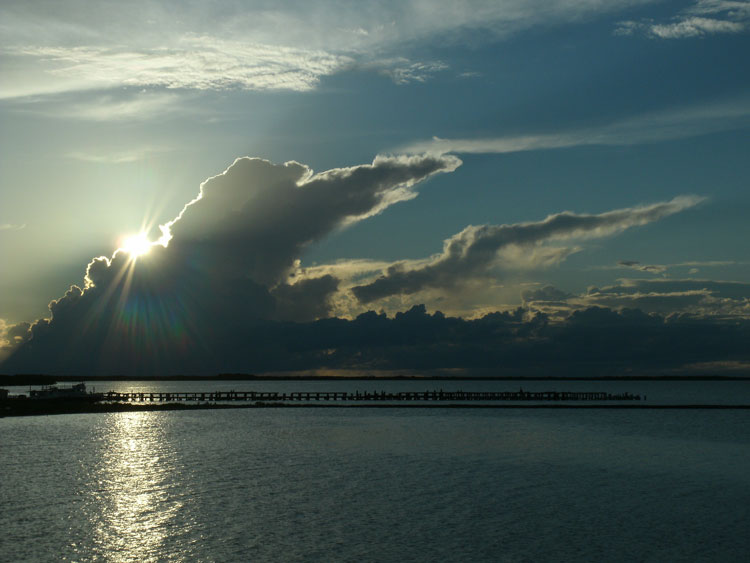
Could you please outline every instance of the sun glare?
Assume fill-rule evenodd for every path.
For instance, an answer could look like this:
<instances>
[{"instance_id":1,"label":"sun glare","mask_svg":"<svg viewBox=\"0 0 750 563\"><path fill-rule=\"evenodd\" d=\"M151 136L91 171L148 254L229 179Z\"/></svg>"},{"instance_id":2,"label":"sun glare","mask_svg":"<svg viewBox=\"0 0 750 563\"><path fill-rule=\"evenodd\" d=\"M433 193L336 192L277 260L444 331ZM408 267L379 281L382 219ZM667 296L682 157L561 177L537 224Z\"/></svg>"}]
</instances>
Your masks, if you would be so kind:
<instances>
[{"instance_id":1,"label":"sun glare","mask_svg":"<svg viewBox=\"0 0 750 563\"><path fill-rule=\"evenodd\" d=\"M145 233L139 233L125 238L122 243L121 249L130 254L133 259L146 254L150 251L152 244L148 239Z\"/></svg>"}]
</instances>

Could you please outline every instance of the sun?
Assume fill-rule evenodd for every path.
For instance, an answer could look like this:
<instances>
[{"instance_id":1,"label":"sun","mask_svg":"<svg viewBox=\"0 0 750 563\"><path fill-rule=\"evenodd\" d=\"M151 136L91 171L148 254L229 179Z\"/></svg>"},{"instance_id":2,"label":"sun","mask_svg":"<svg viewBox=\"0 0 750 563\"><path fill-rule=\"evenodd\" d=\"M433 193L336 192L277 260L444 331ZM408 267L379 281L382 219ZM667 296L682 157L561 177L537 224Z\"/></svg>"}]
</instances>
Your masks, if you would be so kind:
<instances>
[{"instance_id":1,"label":"sun","mask_svg":"<svg viewBox=\"0 0 750 563\"><path fill-rule=\"evenodd\" d=\"M147 254L150 250L153 243L149 241L145 233L142 232L125 238L122 243L121 249L128 253L133 259L143 255Z\"/></svg>"}]
</instances>

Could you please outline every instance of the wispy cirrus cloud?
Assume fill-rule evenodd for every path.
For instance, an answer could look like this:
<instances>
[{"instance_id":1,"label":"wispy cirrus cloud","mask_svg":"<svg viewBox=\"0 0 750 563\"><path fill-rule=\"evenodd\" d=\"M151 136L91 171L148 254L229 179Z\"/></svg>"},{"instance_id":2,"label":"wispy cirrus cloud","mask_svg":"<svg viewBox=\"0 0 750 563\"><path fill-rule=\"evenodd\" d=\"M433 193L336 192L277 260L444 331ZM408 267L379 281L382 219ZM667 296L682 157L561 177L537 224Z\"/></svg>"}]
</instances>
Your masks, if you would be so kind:
<instances>
[{"instance_id":1,"label":"wispy cirrus cloud","mask_svg":"<svg viewBox=\"0 0 750 563\"><path fill-rule=\"evenodd\" d=\"M20 113L56 119L71 119L98 122L134 122L172 116L185 110L187 99L185 93L179 94L169 91L150 91L126 89L115 92L98 93L57 93L53 95L21 97L10 101L8 106ZM193 114L198 114L198 110L193 109Z\"/></svg>"},{"instance_id":2,"label":"wispy cirrus cloud","mask_svg":"<svg viewBox=\"0 0 750 563\"><path fill-rule=\"evenodd\" d=\"M412 55L415 44L432 42L438 37L441 44L474 44L480 30L484 41L498 40L537 26L582 21L650 0L615 0L605 3L595 0L558 0L539 3L522 0L483 1L471 0L457 4L449 0L389 2L368 6L323 2L281 2L273 6L193 3L158 4L136 0L126 4L103 1L92 7L62 1L51 7L9 0L0 7L0 55L7 78L0 86L0 99L72 91L114 88L125 86L201 90L239 89L261 91L277 90L308 91L316 88L324 77L353 68L369 69L386 75L399 84L425 81L436 73L448 69L446 63Z\"/></svg>"},{"instance_id":3,"label":"wispy cirrus cloud","mask_svg":"<svg viewBox=\"0 0 750 563\"><path fill-rule=\"evenodd\" d=\"M8 54L42 61L51 67L47 72L52 76L61 76L78 84L92 88L104 88L116 86L159 87L174 89L217 90L236 88L251 90L267 90L282 89L304 91L314 88L322 76L328 75L352 63L350 58L317 50L231 41L208 36L187 36L179 39L175 45L167 47L157 46L134 49L120 46L56 46L20 47L5 50Z\"/></svg>"},{"instance_id":4,"label":"wispy cirrus cloud","mask_svg":"<svg viewBox=\"0 0 750 563\"><path fill-rule=\"evenodd\" d=\"M95 121L116 121L149 119L158 116L163 116L178 111L181 107L181 98L174 94L162 92L140 92L125 96L114 96L108 95L96 96L85 103L76 103L64 106L58 110L60 116ZM55 115L47 112L51 116Z\"/></svg>"},{"instance_id":5,"label":"wispy cirrus cloud","mask_svg":"<svg viewBox=\"0 0 750 563\"><path fill-rule=\"evenodd\" d=\"M416 82L425 82L431 78L437 73L446 71L449 67L445 62L439 61L415 62L403 57L379 60L359 66L364 69L371 69L376 71L391 78L396 84L403 85Z\"/></svg>"},{"instance_id":6,"label":"wispy cirrus cloud","mask_svg":"<svg viewBox=\"0 0 750 563\"><path fill-rule=\"evenodd\" d=\"M637 261L629 260L620 260L617 264L621 267L634 269L638 271L654 273L659 274L666 273L667 267L663 265L651 264L643 264Z\"/></svg>"},{"instance_id":7,"label":"wispy cirrus cloud","mask_svg":"<svg viewBox=\"0 0 750 563\"><path fill-rule=\"evenodd\" d=\"M684 10L667 22L657 22L651 19L637 20L627 20L618 23L614 33L623 36L642 34L653 38L668 39L677 39L690 38L721 34L732 34L747 31L750 23L750 2L742 1L710 0L700 0L692 6Z\"/></svg>"},{"instance_id":8,"label":"wispy cirrus cloud","mask_svg":"<svg viewBox=\"0 0 750 563\"><path fill-rule=\"evenodd\" d=\"M26 228L26 224L0 223L0 231L17 231Z\"/></svg>"},{"instance_id":9,"label":"wispy cirrus cloud","mask_svg":"<svg viewBox=\"0 0 750 563\"><path fill-rule=\"evenodd\" d=\"M524 305L533 310L559 317L565 316L572 311L594 306L615 309L639 309L647 313L666 314L687 314L708 317L750 317L750 283L743 282L703 279L669 279L657 278L655 279L619 279L614 284L602 287L591 287L581 295L562 291L552 286L524 291L522 295Z\"/></svg>"},{"instance_id":10,"label":"wispy cirrus cloud","mask_svg":"<svg viewBox=\"0 0 750 563\"><path fill-rule=\"evenodd\" d=\"M451 139L435 137L429 140L415 142L396 148L394 152L444 154L449 153L482 154L495 153L499 154L538 150L556 149L590 145L608 145L612 146L651 143L741 128L750 125L750 99L739 99L698 106L692 106L666 111L645 114L603 125L584 129L562 131L554 133L545 133L486 138L475 138Z\"/></svg>"},{"instance_id":11,"label":"wispy cirrus cloud","mask_svg":"<svg viewBox=\"0 0 750 563\"><path fill-rule=\"evenodd\" d=\"M593 266L589 269L596 270L608 270L629 269L667 276L671 270L683 270L687 269L689 274L694 274L700 271L700 268L725 268L737 266L747 266L750 262L730 260L719 260L687 261L674 263L652 264L645 264L635 260L619 260L615 265Z\"/></svg>"},{"instance_id":12,"label":"wispy cirrus cloud","mask_svg":"<svg viewBox=\"0 0 750 563\"><path fill-rule=\"evenodd\" d=\"M132 149L120 151L104 151L97 149L91 149L72 151L65 155L67 158L84 162L94 163L125 164L140 161L150 156L170 151L171 149L164 147L144 147L137 149Z\"/></svg>"}]
</instances>

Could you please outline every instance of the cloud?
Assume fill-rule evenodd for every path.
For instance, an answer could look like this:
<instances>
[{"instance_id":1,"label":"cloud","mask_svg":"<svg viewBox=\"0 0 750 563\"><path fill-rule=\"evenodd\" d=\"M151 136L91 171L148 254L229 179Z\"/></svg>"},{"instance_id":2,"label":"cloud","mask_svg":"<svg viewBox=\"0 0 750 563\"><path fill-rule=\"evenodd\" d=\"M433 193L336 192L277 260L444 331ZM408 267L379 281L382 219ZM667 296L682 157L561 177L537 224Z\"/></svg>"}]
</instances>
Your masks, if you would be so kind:
<instances>
[{"instance_id":1,"label":"cloud","mask_svg":"<svg viewBox=\"0 0 750 563\"><path fill-rule=\"evenodd\" d=\"M639 207L620 209L596 215L587 215L564 212L548 216L544 221L504 225L492 225L470 226L445 241L441 253L424 260L395 262L383 274L372 282L356 286L352 290L361 303L367 303L396 294L412 294L427 288L448 289L478 275L486 275L489 269L502 264L505 259L513 265L530 267L558 263L576 249L548 245L575 239L587 239L609 236L626 229L647 224L697 205L705 198L694 196L679 196L670 201Z\"/></svg>"},{"instance_id":2,"label":"cloud","mask_svg":"<svg viewBox=\"0 0 750 563\"><path fill-rule=\"evenodd\" d=\"M582 295L567 294L553 288L547 288L542 292L529 292L524 295L524 304L534 310L558 317L572 311L594 306L618 310L623 309L638 309L648 313L668 315L680 313L703 317L740 318L750 318L750 283L743 282L697 279L620 279L616 284L603 287L591 287Z\"/></svg>"},{"instance_id":3,"label":"cloud","mask_svg":"<svg viewBox=\"0 0 750 563\"><path fill-rule=\"evenodd\" d=\"M75 151L67 154L66 157L74 160L78 160L83 162L119 164L136 162L143 158L143 154L138 152L130 151L118 152L103 154L105 153L95 153L89 152Z\"/></svg>"},{"instance_id":4,"label":"cloud","mask_svg":"<svg viewBox=\"0 0 750 563\"><path fill-rule=\"evenodd\" d=\"M0 7L0 38L4 47L0 53L6 78L0 87L0 98L129 86L205 90L237 89L263 91L274 90L310 91L325 77L360 66L384 73L400 84L426 80L445 65L439 61L417 60L407 54L421 43L462 44L501 40L526 29L585 20L641 3L647 0L613 0L604 4L598 0L559 0L540 3L517 0L494 2L473 0L457 3L450 0L389 2L366 6L325 1L243 5L227 3L157 3L135 0L126 4L102 1L94 8L63 0L52 7L10 0Z\"/></svg>"},{"instance_id":5,"label":"cloud","mask_svg":"<svg viewBox=\"0 0 750 563\"><path fill-rule=\"evenodd\" d=\"M740 33L746 29L746 23L699 17L689 17L667 24L655 24L649 21L642 22L628 21L619 22L614 34L626 36L641 33L653 37L664 39L677 39L697 37L714 34L727 33Z\"/></svg>"},{"instance_id":6,"label":"cloud","mask_svg":"<svg viewBox=\"0 0 750 563\"><path fill-rule=\"evenodd\" d=\"M671 264L667 265L669 267L691 267L695 266L704 267L719 267L723 266L746 265L750 264L750 262L740 261L714 260L710 260L708 261L689 261Z\"/></svg>"},{"instance_id":7,"label":"cloud","mask_svg":"<svg viewBox=\"0 0 750 563\"><path fill-rule=\"evenodd\" d=\"M8 357L19 347L31 338L31 324L27 322L23 322L15 324L9 324L5 319L0 319L0 363Z\"/></svg>"},{"instance_id":8,"label":"cloud","mask_svg":"<svg viewBox=\"0 0 750 563\"><path fill-rule=\"evenodd\" d=\"M18 224L4 223L0 223L0 231L14 231L21 230L26 228L26 224Z\"/></svg>"},{"instance_id":9,"label":"cloud","mask_svg":"<svg viewBox=\"0 0 750 563\"><path fill-rule=\"evenodd\" d=\"M545 315L522 308L487 314L472 320L446 316L439 311L429 312L423 304L389 317L369 310L352 320L333 318L308 323L246 323L243 332L226 342L217 355L202 349L201 343L184 347L171 363L153 362L153 358L170 355L157 333L139 334L136 328L130 338L144 337L141 346L129 351L135 358L119 351L129 340L110 341L110 346L87 350L88 354L46 356L50 349L36 335L2 366L15 373L76 373L107 374L122 373L197 374L234 371L255 372L289 370L343 369L364 372L383 370L440 374L537 376L546 372L564 376L681 375L709 367L714 374L723 372L722 365L736 374L738 367L747 372L750 322L739 318L730 323L686 316L649 314L633 309L617 311L601 307L577 309L555 323ZM38 322L35 333L52 328Z\"/></svg>"},{"instance_id":10,"label":"cloud","mask_svg":"<svg viewBox=\"0 0 750 563\"><path fill-rule=\"evenodd\" d=\"M683 270L688 269L688 273L693 274L698 272L700 268L724 268L736 266L744 266L750 264L750 262L742 261L713 260L703 261L689 261L673 263L657 264L642 264L641 262L633 260L620 260L615 265L593 266L589 269L598 270L613 270L627 268L667 276L670 270Z\"/></svg>"},{"instance_id":11,"label":"cloud","mask_svg":"<svg viewBox=\"0 0 750 563\"><path fill-rule=\"evenodd\" d=\"M750 2L740 1L706 0L700 0L693 5L672 18L669 23L656 23L652 20L646 20L636 21L630 20L619 22L615 30L615 34L626 36L637 34L643 34L652 38L669 39L679 39L700 37L708 35L741 33L747 30L750 19Z\"/></svg>"},{"instance_id":12,"label":"cloud","mask_svg":"<svg viewBox=\"0 0 750 563\"><path fill-rule=\"evenodd\" d=\"M80 104L65 105L55 114L47 115L95 121L129 121L153 118L157 116L164 116L179 110L180 100L176 95L167 93L141 92L125 98L106 95L97 97Z\"/></svg>"},{"instance_id":13,"label":"cloud","mask_svg":"<svg viewBox=\"0 0 750 563\"><path fill-rule=\"evenodd\" d=\"M49 303L51 317L31 324L32 338L14 354L15 360L26 366L55 362L85 370L116 369L118 364L136 370L183 369L217 362L217 353L228 363L242 360L244 345L258 323L274 321L309 321L330 315L332 295L338 290L339 279L329 274L298 279L291 275L298 268L300 255L311 244L340 229L378 213L395 203L416 197L415 186L438 173L452 171L462 163L454 156L378 156L369 164L333 169L315 174L308 166L292 161L278 165L258 158L239 158L224 172L201 183L199 195L185 206L176 218L161 227L163 236L147 253L135 259L122 249L110 257L97 257L88 264L83 287L73 285L62 297Z\"/></svg>"},{"instance_id":14,"label":"cloud","mask_svg":"<svg viewBox=\"0 0 750 563\"><path fill-rule=\"evenodd\" d=\"M271 294L275 299L275 319L294 321L301 319L315 319L328 317L331 310L331 298L338 288L339 282L338 278L330 275L325 275L318 277L302 280L292 284L280 283L271 290Z\"/></svg>"},{"instance_id":15,"label":"cloud","mask_svg":"<svg viewBox=\"0 0 750 563\"><path fill-rule=\"evenodd\" d=\"M302 267L297 263L294 271L291 275L305 278L310 277L317 277L323 275L332 275L338 279L347 280L356 280L378 274L392 264L392 262L366 259L341 259L331 263Z\"/></svg>"},{"instance_id":16,"label":"cloud","mask_svg":"<svg viewBox=\"0 0 750 563\"><path fill-rule=\"evenodd\" d=\"M433 77L434 74L447 70L450 67L445 63L441 61L413 62L403 57L399 57L391 59L382 59L369 63L359 65L363 70L373 69L382 74L389 77L396 84L403 85L417 82L422 83Z\"/></svg>"},{"instance_id":17,"label":"cloud","mask_svg":"<svg viewBox=\"0 0 750 563\"><path fill-rule=\"evenodd\" d=\"M216 37L189 35L183 37L172 47L155 46L147 48L131 49L116 46L98 47L91 46L75 47L23 47L7 50L13 56L44 61L53 77L59 75L89 89L118 86L141 87L163 87L172 89L219 90L235 88L250 90L273 90L282 89L304 91L313 89L321 78L351 64L350 58L319 51L225 40Z\"/></svg>"},{"instance_id":18,"label":"cloud","mask_svg":"<svg viewBox=\"0 0 750 563\"><path fill-rule=\"evenodd\" d=\"M524 290L521 295L524 302L531 302L540 301L556 303L561 303L573 296L573 294L563 291L551 285L545 285L544 287Z\"/></svg>"},{"instance_id":19,"label":"cloud","mask_svg":"<svg viewBox=\"0 0 750 563\"><path fill-rule=\"evenodd\" d=\"M0 346L4 346L13 345L21 342L27 340L30 335L29 331L31 326L29 322L24 322L13 324L8 323L5 319L0 319Z\"/></svg>"},{"instance_id":20,"label":"cloud","mask_svg":"<svg viewBox=\"0 0 750 563\"><path fill-rule=\"evenodd\" d=\"M414 142L398 148L396 152L443 154L451 153L464 154L510 153L527 151L556 149L590 145L630 145L656 142L740 128L750 123L750 101L741 99L735 101L688 107L664 112L647 114L594 128L540 134L474 139L446 139L434 137L430 140Z\"/></svg>"},{"instance_id":21,"label":"cloud","mask_svg":"<svg viewBox=\"0 0 750 563\"><path fill-rule=\"evenodd\" d=\"M663 265L658 265L642 264L638 261L626 260L620 260L617 264L622 267L631 268L640 271L661 274L667 271L667 266Z\"/></svg>"},{"instance_id":22,"label":"cloud","mask_svg":"<svg viewBox=\"0 0 750 563\"><path fill-rule=\"evenodd\" d=\"M451 172L462 163L455 157L422 156L376 157L372 164L332 169L315 175L307 166L292 161L279 166L260 159L245 158L236 160L224 173L209 179L201 185L199 196L185 207L174 221L164 227L175 240L170 244L174 252L199 250L214 271L248 276L261 283L274 284L285 280L305 247L333 231L381 212L391 205L416 197L414 185L439 172Z\"/></svg>"},{"instance_id":23,"label":"cloud","mask_svg":"<svg viewBox=\"0 0 750 563\"><path fill-rule=\"evenodd\" d=\"M416 186L434 175L455 170L462 162L454 156L377 156L372 163L317 172L294 160L279 165L257 158L242 158L201 185L198 195L174 219L162 227L162 238L144 255L134 258L122 250L90 261L82 286L74 285L49 305L50 318L0 328L4 372L26 373L155 374L237 372L296 369L438 369L487 370L502 365L512 373L528 374L531 366L555 366L563 371L619 369L619 361L629 369L649 361L675 361L674 349L665 355L660 343L676 346L676 336L694 342L690 357L679 361L714 362L727 359L727 349L738 362L747 356L745 338L750 327L738 322L742 308L750 315L748 284L694 280L669 286L623 281L612 287L594 288L580 296L546 286L524 292L525 308L485 314L473 319L456 318L418 306L390 317L367 310L350 320L330 316L345 299L362 303L400 299L405 309L412 294L429 295L436 304L458 285L472 288L472 298L504 289L496 280L497 272L556 264L578 248L569 243L610 235L663 218L698 204L703 198L685 195L665 202L589 215L562 212L537 222L500 225L470 226L446 241L442 253L425 259L387 263L363 260L303 268L299 259L310 245L333 233L416 195ZM710 307L715 314L734 311L733 324L696 326L670 313ZM634 305L659 311L659 300L675 305L661 317L626 310ZM623 339L639 339L638 355L621 351ZM597 346L594 360L586 349ZM499 301L487 299L485 310ZM457 299L442 301L452 307Z\"/></svg>"},{"instance_id":24,"label":"cloud","mask_svg":"<svg viewBox=\"0 0 750 563\"><path fill-rule=\"evenodd\" d=\"M152 119L171 115L184 109L185 95L179 96L175 93L125 90L120 92L105 94L90 94L82 95L60 94L52 96L31 97L14 100L11 105L16 111L58 119L74 119L97 122L112 121L136 121Z\"/></svg>"},{"instance_id":25,"label":"cloud","mask_svg":"<svg viewBox=\"0 0 750 563\"><path fill-rule=\"evenodd\" d=\"M124 164L141 161L148 157L156 154L171 151L167 147L146 147L139 149L133 149L122 151L103 152L95 149L93 150L89 149L80 151L72 151L65 156L68 158L84 162L97 163Z\"/></svg>"},{"instance_id":26,"label":"cloud","mask_svg":"<svg viewBox=\"0 0 750 563\"><path fill-rule=\"evenodd\" d=\"M650 27L650 32L654 35L661 38L668 39L702 36L702 35L724 33L737 33L745 30L745 23L699 17L690 17L674 23L668 24L655 24Z\"/></svg>"},{"instance_id":27,"label":"cloud","mask_svg":"<svg viewBox=\"0 0 750 563\"><path fill-rule=\"evenodd\" d=\"M589 294L597 293L601 295L610 294L615 295L647 293L659 293L664 294L694 291L706 292L717 298L736 300L740 301L750 299L750 283L742 282L710 280L704 279L622 279L617 285L600 288L589 289Z\"/></svg>"}]
</instances>

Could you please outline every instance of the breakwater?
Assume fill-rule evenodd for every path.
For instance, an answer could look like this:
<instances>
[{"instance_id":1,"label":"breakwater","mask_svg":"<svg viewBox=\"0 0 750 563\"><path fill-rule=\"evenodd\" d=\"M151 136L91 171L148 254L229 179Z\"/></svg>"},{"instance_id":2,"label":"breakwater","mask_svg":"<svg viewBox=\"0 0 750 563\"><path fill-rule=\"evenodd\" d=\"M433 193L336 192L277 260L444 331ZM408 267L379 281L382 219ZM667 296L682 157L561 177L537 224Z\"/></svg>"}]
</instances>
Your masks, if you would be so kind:
<instances>
[{"instance_id":1,"label":"breakwater","mask_svg":"<svg viewBox=\"0 0 750 563\"><path fill-rule=\"evenodd\" d=\"M395 401L399 402L418 401L544 401L625 401L641 400L640 395L629 393L612 394L604 392L562 392L554 391L530 392L521 390L517 391L449 391L437 390L417 392L358 391L352 392L325 391L283 392L239 391L187 392L118 392L112 391L101 394L100 400L114 402L191 402L258 401L317 402L341 401L352 402Z\"/></svg>"}]
</instances>

